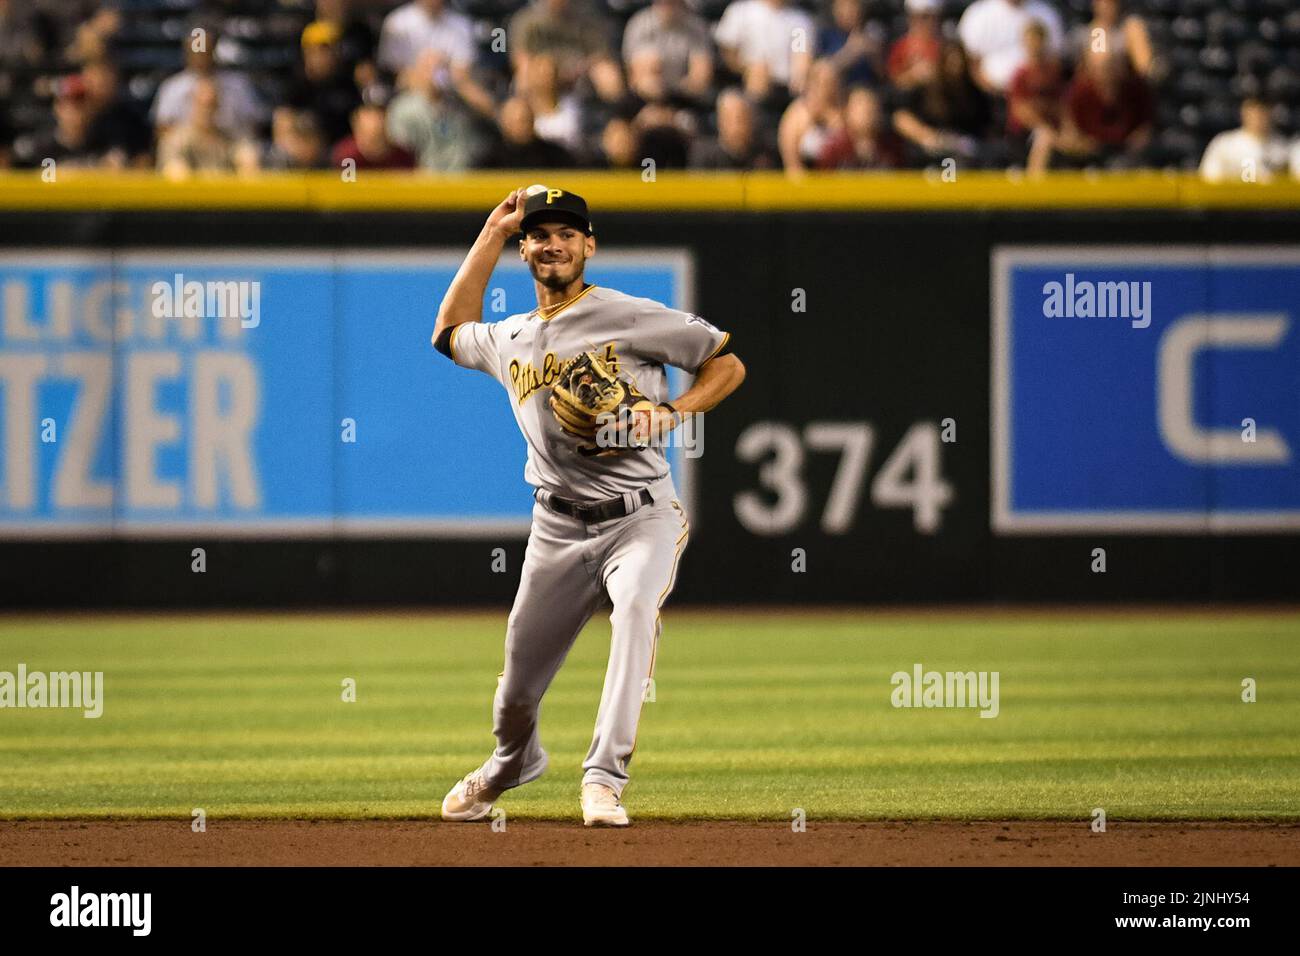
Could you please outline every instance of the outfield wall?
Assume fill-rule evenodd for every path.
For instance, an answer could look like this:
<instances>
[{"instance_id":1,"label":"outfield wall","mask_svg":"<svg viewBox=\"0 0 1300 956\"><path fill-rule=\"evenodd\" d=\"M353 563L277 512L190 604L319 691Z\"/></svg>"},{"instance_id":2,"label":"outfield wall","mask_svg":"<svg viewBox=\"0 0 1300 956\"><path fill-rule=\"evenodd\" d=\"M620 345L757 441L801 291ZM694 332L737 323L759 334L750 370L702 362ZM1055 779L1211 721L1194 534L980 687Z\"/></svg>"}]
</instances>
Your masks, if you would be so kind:
<instances>
[{"instance_id":1,"label":"outfield wall","mask_svg":"<svg viewBox=\"0 0 1300 956\"><path fill-rule=\"evenodd\" d=\"M731 332L750 373L741 391L706 419L698 455L679 449L673 466L692 513L692 540L679 576L678 601L1274 600L1294 597L1292 565L1300 533L1300 189L1292 185L1209 188L1190 179L1150 175L1121 180L1068 177L1030 184L971 174L949 184L916 177L815 177L796 187L773 175L637 178L579 174L562 184L590 199L600 246L589 277L699 314ZM530 501L520 475L524 451L497 384L449 365L427 343L436 303L491 205L514 184L543 179L539 174L454 180L298 178L163 186L150 179L0 180L0 598L6 606L508 603L517 580ZM256 314L159 318L151 307L178 273L183 281L247 283ZM487 319L531 308L529 277L508 251L490 289ZM205 549L206 572L192 571L194 548Z\"/></svg>"}]
</instances>

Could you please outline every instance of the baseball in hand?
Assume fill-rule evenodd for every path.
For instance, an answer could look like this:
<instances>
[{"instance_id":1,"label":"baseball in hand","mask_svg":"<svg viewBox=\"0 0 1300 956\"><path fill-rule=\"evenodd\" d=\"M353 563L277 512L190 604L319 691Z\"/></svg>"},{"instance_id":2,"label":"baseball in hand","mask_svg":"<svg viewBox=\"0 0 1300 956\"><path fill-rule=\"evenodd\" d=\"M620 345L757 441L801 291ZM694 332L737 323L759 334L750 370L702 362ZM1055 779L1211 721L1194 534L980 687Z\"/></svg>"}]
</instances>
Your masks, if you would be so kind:
<instances>
[{"instance_id":1,"label":"baseball in hand","mask_svg":"<svg viewBox=\"0 0 1300 956\"><path fill-rule=\"evenodd\" d=\"M630 410L632 418L628 442L634 447L645 447L656 437L653 432L655 407L653 403L647 400L639 400L632 405Z\"/></svg>"},{"instance_id":2,"label":"baseball in hand","mask_svg":"<svg viewBox=\"0 0 1300 956\"><path fill-rule=\"evenodd\" d=\"M546 191L549 188L540 184L533 184L526 188L525 192L527 196L531 196L537 193Z\"/></svg>"}]
</instances>

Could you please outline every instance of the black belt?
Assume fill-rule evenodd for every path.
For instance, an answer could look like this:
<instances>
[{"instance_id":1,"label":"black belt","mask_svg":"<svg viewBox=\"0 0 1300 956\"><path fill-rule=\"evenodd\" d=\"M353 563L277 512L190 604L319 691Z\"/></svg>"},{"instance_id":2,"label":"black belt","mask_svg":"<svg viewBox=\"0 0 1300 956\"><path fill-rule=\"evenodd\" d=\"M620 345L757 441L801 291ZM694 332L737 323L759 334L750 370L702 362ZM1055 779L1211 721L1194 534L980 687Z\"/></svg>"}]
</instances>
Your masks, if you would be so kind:
<instances>
[{"instance_id":1,"label":"black belt","mask_svg":"<svg viewBox=\"0 0 1300 956\"><path fill-rule=\"evenodd\" d=\"M599 502L586 504L568 499L552 494L541 495L543 505L558 513L588 523L595 523L625 516L635 509L628 509L624 496L619 496ZM640 506L653 503L653 498L647 489L642 489L635 495Z\"/></svg>"}]
</instances>

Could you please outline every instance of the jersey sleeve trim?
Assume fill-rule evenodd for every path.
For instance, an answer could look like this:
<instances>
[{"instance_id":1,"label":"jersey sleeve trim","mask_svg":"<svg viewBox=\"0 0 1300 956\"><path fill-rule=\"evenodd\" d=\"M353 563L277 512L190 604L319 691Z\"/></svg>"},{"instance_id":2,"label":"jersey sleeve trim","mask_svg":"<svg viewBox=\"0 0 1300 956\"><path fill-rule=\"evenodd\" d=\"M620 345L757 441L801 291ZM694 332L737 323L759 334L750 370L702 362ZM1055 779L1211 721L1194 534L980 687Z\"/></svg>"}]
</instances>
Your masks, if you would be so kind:
<instances>
[{"instance_id":1,"label":"jersey sleeve trim","mask_svg":"<svg viewBox=\"0 0 1300 956\"><path fill-rule=\"evenodd\" d=\"M724 337L720 343L700 364L702 366L711 360L730 351L730 345L732 336L730 332L725 332Z\"/></svg>"},{"instance_id":2,"label":"jersey sleeve trim","mask_svg":"<svg viewBox=\"0 0 1300 956\"><path fill-rule=\"evenodd\" d=\"M456 335L462 324L458 324L452 328L450 336L448 340L448 346L449 356L455 364L461 365L456 356L454 344Z\"/></svg>"}]
</instances>

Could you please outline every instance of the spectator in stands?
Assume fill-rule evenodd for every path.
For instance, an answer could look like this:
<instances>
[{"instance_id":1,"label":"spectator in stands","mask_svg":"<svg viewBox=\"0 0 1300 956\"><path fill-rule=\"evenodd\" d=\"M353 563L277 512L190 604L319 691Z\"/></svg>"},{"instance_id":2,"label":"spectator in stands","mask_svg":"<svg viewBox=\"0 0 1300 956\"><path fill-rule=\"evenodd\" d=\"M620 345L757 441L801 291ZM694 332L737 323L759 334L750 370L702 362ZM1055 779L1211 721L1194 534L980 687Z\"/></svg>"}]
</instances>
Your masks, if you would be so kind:
<instances>
[{"instance_id":1,"label":"spectator in stands","mask_svg":"<svg viewBox=\"0 0 1300 956\"><path fill-rule=\"evenodd\" d=\"M12 73L37 69L42 62L45 52L41 37L32 20L30 10L9 0L0 0L0 97L7 98L13 88Z\"/></svg>"},{"instance_id":2,"label":"spectator in stands","mask_svg":"<svg viewBox=\"0 0 1300 956\"><path fill-rule=\"evenodd\" d=\"M1269 103L1258 97L1252 95L1241 102L1241 126L1237 129L1219 133L1212 139L1204 152L1200 166L1201 177L1211 182L1264 182L1285 171L1288 166L1288 145L1285 139L1273 130Z\"/></svg>"},{"instance_id":3,"label":"spectator in stands","mask_svg":"<svg viewBox=\"0 0 1300 956\"><path fill-rule=\"evenodd\" d=\"M354 85L359 89L375 84L379 79L374 61L376 42L375 34L365 17L357 15L350 0L316 0L316 21L332 24L336 28L339 38L339 57L342 67L353 79Z\"/></svg>"},{"instance_id":4,"label":"spectator in stands","mask_svg":"<svg viewBox=\"0 0 1300 956\"><path fill-rule=\"evenodd\" d=\"M231 136L220 124L222 113L220 84L216 76L198 76L190 87L191 101L183 110L184 121L170 127L159 141L157 167L164 176L175 179L185 178L196 173L221 172L251 173L256 171L259 159L256 146L252 141Z\"/></svg>"},{"instance_id":5,"label":"spectator in stands","mask_svg":"<svg viewBox=\"0 0 1300 956\"><path fill-rule=\"evenodd\" d=\"M308 111L312 113L327 142L334 143L348 135L352 113L362 100L351 73L342 60L341 34L336 24L325 21L315 21L304 29L301 36L301 64L284 95L284 103L298 111Z\"/></svg>"},{"instance_id":6,"label":"spectator in stands","mask_svg":"<svg viewBox=\"0 0 1300 956\"><path fill-rule=\"evenodd\" d=\"M522 68L516 76L516 93L527 100L534 118L534 128L538 137L562 147L571 154L579 154L583 146L583 114L577 95L560 93L558 65L551 54L535 54L522 61Z\"/></svg>"},{"instance_id":7,"label":"spectator in stands","mask_svg":"<svg viewBox=\"0 0 1300 956\"><path fill-rule=\"evenodd\" d=\"M753 105L740 89L732 87L722 91L717 98L716 113L717 136L696 140L693 145L689 160L690 168L706 170L764 170L777 168L778 158L775 152L759 133Z\"/></svg>"},{"instance_id":8,"label":"spectator in stands","mask_svg":"<svg viewBox=\"0 0 1300 956\"><path fill-rule=\"evenodd\" d=\"M1110 168L1130 168L1141 163L1145 151L1151 142L1154 109L1150 88L1130 70L1126 57L1113 53L1089 53L1081 64L1067 91L1061 131L1055 138L1055 157L1075 165L1104 165Z\"/></svg>"},{"instance_id":9,"label":"spectator in stands","mask_svg":"<svg viewBox=\"0 0 1300 956\"><path fill-rule=\"evenodd\" d=\"M88 143L90 149L101 156L103 164L108 168L119 169L130 167L146 168L152 165L151 147L152 133L144 117L131 99L120 92L118 72L108 60L98 60L87 63L81 75L86 91L87 105L91 115Z\"/></svg>"},{"instance_id":10,"label":"spectator in stands","mask_svg":"<svg viewBox=\"0 0 1300 956\"><path fill-rule=\"evenodd\" d=\"M1079 27L1074 46L1076 59L1081 63L1087 53L1114 53L1126 56L1130 67L1138 77L1147 77L1150 73L1154 58L1153 47L1144 21L1136 14L1123 15L1122 0L1093 0L1093 20Z\"/></svg>"},{"instance_id":11,"label":"spectator in stands","mask_svg":"<svg viewBox=\"0 0 1300 956\"><path fill-rule=\"evenodd\" d=\"M726 67L742 79L745 91L758 102L775 94L781 99L803 92L815 51L815 24L808 14L784 0L734 0L725 10L715 30L715 39Z\"/></svg>"},{"instance_id":12,"label":"spectator in stands","mask_svg":"<svg viewBox=\"0 0 1300 956\"><path fill-rule=\"evenodd\" d=\"M637 135L639 151L643 159L651 159L657 169L686 169L688 162L690 141L696 129L688 111L678 110L665 103L648 103L637 112L632 125Z\"/></svg>"},{"instance_id":13,"label":"spectator in stands","mask_svg":"<svg viewBox=\"0 0 1300 956\"><path fill-rule=\"evenodd\" d=\"M695 135L699 125L700 113L711 99L713 68L711 39L703 21L698 21L696 30L690 35L690 46L680 49L680 61L673 70L684 69L682 82L670 85L664 67L665 62L661 49L653 46L642 46L629 65L628 90L614 109L619 116L630 121L638 140L641 157L654 160L657 166L665 168L685 168L689 159L689 142ZM680 26L689 15L678 8L675 13L662 15L677 17ZM681 0L656 0L665 7L681 7ZM641 12L658 17L653 7ZM671 51L673 44L663 43L662 49Z\"/></svg>"},{"instance_id":14,"label":"spectator in stands","mask_svg":"<svg viewBox=\"0 0 1300 956\"><path fill-rule=\"evenodd\" d=\"M80 76L74 75L59 80L53 108L55 121L53 126L36 134L27 147L26 164L37 168L47 159L53 159L59 167L88 168L100 165L101 156L92 148L89 135L92 116L85 85Z\"/></svg>"},{"instance_id":15,"label":"spectator in stands","mask_svg":"<svg viewBox=\"0 0 1300 956\"><path fill-rule=\"evenodd\" d=\"M658 52L652 49L645 49L637 56L627 63L627 91L624 98L638 103L655 102L664 102L670 98L679 99L670 90L663 69L663 62Z\"/></svg>"},{"instance_id":16,"label":"spectator in stands","mask_svg":"<svg viewBox=\"0 0 1300 956\"><path fill-rule=\"evenodd\" d=\"M827 142L818 158L817 167L823 169L852 170L887 169L895 168L901 163L901 146L885 119L885 112L876 93L868 87L856 86L850 89L846 99L844 128Z\"/></svg>"},{"instance_id":17,"label":"spectator in stands","mask_svg":"<svg viewBox=\"0 0 1300 956\"><path fill-rule=\"evenodd\" d=\"M1008 90L1007 134L1017 155L1023 158L1029 151L1029 168L1036 172L1042 171L1050 157L1050 150L1046 145L1060 124L1062 99L1065 87L1063 71L1060 62L1048 47L1048 33L1041 21L1031 20L1025 28L1024 39L1026 54L1025 62L1014 74ZM1040 144L1037 152L1029 150L1031 135Z\"/></svg>"},{"instance_id":18,"label":"spectator in stands","mask_svg":"<svg viewBox=\"0 0 1300 956\"><path fill-rule=\"evenodd\" d=\"M315 115L310 111L279 107L274 111L272 121L272 141L261 163L262 169L275 170L308 170L325 168L325 141Z\"/></svg>"},{"instance_id":19,"label":"spectator in stands","mask_svg":"<svg viewBox=\"0 0 1300 956\"><path fill-rule=\"evenodd\" d=\"M349 160L354 162L356 170L409 170L415 168L416 162L412 153L390 141L386 131L386 109L380 103L366 100L355 109L351 118L352 134L334 145L331 155L331 165L339 169Z\"/></svg>"},{"instance_id":20,"label":"spectator in stands","mask_svg":"<svg viewBox=\"0 0 1300 956\"><path fill-rule=\"evenodd\" d=\"M1061 19L1055 8L1042 0L975 0L964 12L959 22L958 33L970 61L972 75L977 84L989 94L1003 95L1017 69L1023 64L1025 55L1023 41L1024 29L1030 19L1041 20L1048 31L1048 46L1053 53L1059 55L1063 48L1063 29Z\"/></svg>"},{"instance_id":21,"label":"spectator in stands","mask_svg":"<svg viewBox=\"0 0 1300 956\"><path fill-rule=\"evenodd\" d=\"M446 0L412 0L393 10L383 21L378 47L377 60L381 69L395 77L410 68L422 53L431 50L440 54L440 63L447 66L467 66L473 62L475 54L473 27L469 17L452 9Z\"/></svg>"},{"instance_id":22,"label":"spectator in stands","mask_svg":"<svg viewBox=\"0 0 1300 956\"><path fill-rule=\"evenodd\" d=\"M189 108L198 101L194 93L201 80L211 79L217 88L218 112L215 118L216 128L228 136L237 139L251 137L264 119L264 110L247 76L242 72L217 69L213 52L218 39L216 30L209 26L198 26L199 34L187 32L183 41L186 63L185 69L163 81L159 87L153 104L152 119L156 134L161 138L170 129L189 119Z\"/></svg>"},{"instance_id":23,"label":"spectator in stands","mask_svg":"<svg viewBox=\"0 0 1300 956\"><path fill-rule=\"evenodd\" d=\"M67 59L73 63L82 64L106 59L109 55L111 41L121 28L122 20L120 11L113 6L105 4L76 26L72 42L66 52Z\"/></svg>"},{"instance_id":24,"label":"spectator in stands","mask_svg":"<svg viewBox=\"0 0 1300 956\"><path fill-rule=\"evenodd\" d=\"M829 59L839 72L842 83L846 88L855 85L875 86L881 73L882 34L879 27L867 21L863 0L831 0L831 23L820 30L816 45L816 56Z\"/></svg>"},{"instance_id":25,"label":"spectator in stands","mask_svg":"<svg viewBox=\"0 0 1300 956\"><path fill-rule=\"evenodd\" d=\"M941 0L906 0L905 6L908 16L908 30L890 49L887 62L887 71L890 82L897 90L906 91L931 80L938 68L940 55L939 17L942 6Z\"/></svg>"},{"instance_id":26,"label":"spectator in stands","mask_svg":"<svg viewBox=\"0 0 1300 956\"><path fill-rule=\"evenodd\" d=\"M811 66L805 92L791 103L782 116L778 130L778 143L783 166L787 174L796 177L808 169L816 168L823 149L829 141L844 129L844 107L842 86L838 69L829 59L818 59Z\"/></svg>"},{"instance_id":27,"label":"spectator in stands","mask_svg":"<svg viewBox=\"0 0 1300 956\"><path fill-rule=\"evenodd\" d=\"M657 168L686 168L689 157L689 143L697 131L698 121L696 111L702 104L693 98L672 94L657 77L644 75L637 77L634 72L632 86L615 108L615 113L630 122L638 144L639 158L652 160Z\"/></svg>"},{"instance_id":28,"label":"spectator in stands","mask_svg":"<svg viewBox=\"0 0 1300 956\"><path fill-rule=\"evenodd\" d=\"M981 140L991 121L990 102L972 79L968 60L962 47L955 42L945 42L941 47L940 67L929 80L913 88L902 96L893 117L893 127L905 141L905 155L912 165L923 165L937 158L981 160Z\"/></svg>"},{"instance_id":29,"label":"spectator in stands","mask_svg":"<svg viewBox=\"0 0 1300 956\"><path fill-rule=\"evenodd\" d=\"M586 77L600 100L616 103L624 93L622 68L611 52L613 35L611 26L605 17L590 6L577 4L572 0L534 0L531 4L514 15L509 22L508 31L511 62L516 75L523 71L529 57L550 54L561 69L559 80L561 89L568 90L580 79Z\"/></svg>"},{"instance_id":30,"label":"spectator in stands","mask_svg":"<svg viewBox=\"0 0 1300 956\"><path fill-rule=\"evenodd\" d=\"M437 54L427 49L402 76L404 88L390 103L387 116L387 134L392 141L416 156L419 168L429 171L445 172L465 170L471 166L476 148L476 136L469 120L457 104L450 101L447 95L435 82L433 64Z\"/></svg>"},{"instance_id":31,"label":"spectator in stands","mask_svg":"<svg viewBox=\"0 0 1300 956\"><path fill-rule=\"evenodd\" d=\"M498 169L524 168L530 169L568 168L574 165L573 159L562 147L537 137L534 127L534 117L526 99L520 96L512 96L501 106L498 121L499 139L489 151L480 164L483 168Z\"/></svg>"},{"instance_id":32,"label":"spectator in stands","mask_svg":"<svg viewBox=\"0 0 1300 956\"><path fill-rule=\"evenodd\" d=\"M623 33L622 54L628 73L628 85L642 100L657 102L670 97L697 100L705 99L712 87L714 70L713 47L708 25L702 18L686 9L684 0L653 0L652 4L634 14L629 20Z\"/></svg>"},{"instance_id":33,"label":"spectator in stands","mask_svg":"<svg viewBox=\"0 0 1300 956\"><path fill-rule=\"evenodd\" d=\"M379 67L396 77L409 68L424 51L435 51L435 80L443 90L455 90L472 109L484 116L493 116L496 106L491 96L474 78L472 69L476 54L472 23L468 17L450 8L448 0L413 0L390 13L383 22L377 56Z\"/></svg>"},{"instance_id":34,"label":"spectator in stands","mask_svg":"<svg viewBox=\"0 0 1300 956\"><path fill-rule=\"evenodd\" d=\"M625 170L639 167L638 139L631 120L615 114L604 126L601 138L601 160L604 168L615 170Z\"/></svg>"}]
</instances>

